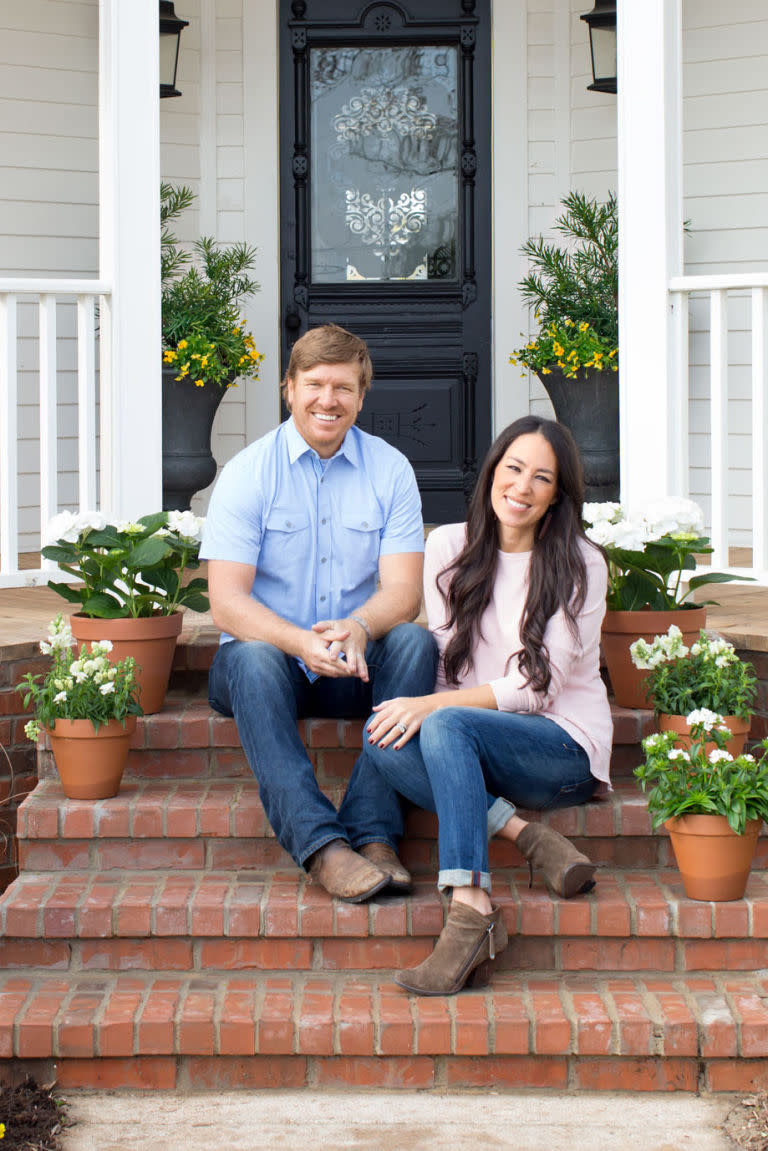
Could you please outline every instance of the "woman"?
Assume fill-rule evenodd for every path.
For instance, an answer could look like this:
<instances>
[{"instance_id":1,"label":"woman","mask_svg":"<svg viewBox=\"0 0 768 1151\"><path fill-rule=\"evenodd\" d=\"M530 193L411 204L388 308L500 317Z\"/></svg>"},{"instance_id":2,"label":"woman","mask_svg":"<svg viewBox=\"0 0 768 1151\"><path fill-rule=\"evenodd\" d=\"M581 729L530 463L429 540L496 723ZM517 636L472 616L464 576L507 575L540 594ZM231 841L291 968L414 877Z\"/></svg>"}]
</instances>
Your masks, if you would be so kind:
<instances>
[{"instance_id":1,"label":"woman","mask_svg":"<svg viewBox=\"0 0 768 1151\"><path fill-rule=\"evenodd\" d=\"M531 867L541 867L550 888L566 898L593 887L594 865L558 832L518 817L515 804L538 810L587 802L601 782L608 786L612 725L606 691L599 672L599 636L605 605L607 572L602 553L585 538L580 522L584 474L569 430L556 422L528 416L510 425L489 449L471 502L467 523L437 527L428 538L425 560L425 598L428 620L442 654L435 694L395 698L377 706L369 723L366 753L374 767L405 797L438 813L440 865L438 889L452 888L452 908L432 955L415 969L397 972L396 982L416 994L453 994L507 945L507 936L499 908L491 905L487 839L495 833L514 842Z\"/></svg>"}]
</instances>

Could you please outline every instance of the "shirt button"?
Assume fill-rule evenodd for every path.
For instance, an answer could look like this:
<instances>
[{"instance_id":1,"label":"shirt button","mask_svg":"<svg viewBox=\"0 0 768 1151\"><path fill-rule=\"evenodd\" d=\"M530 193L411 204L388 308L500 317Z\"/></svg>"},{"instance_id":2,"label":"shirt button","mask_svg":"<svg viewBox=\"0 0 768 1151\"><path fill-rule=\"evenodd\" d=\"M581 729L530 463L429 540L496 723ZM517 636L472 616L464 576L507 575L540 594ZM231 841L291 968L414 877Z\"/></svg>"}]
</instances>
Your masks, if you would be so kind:
<instances>
[{"instance_id":1,"label":"shirt button","mask_svg":"<svg viewBox=\"0 0 768 1151\"><path fill-rule=\"evenodd\" d=\"M326 598L326 596L325 595L321 595L320 598L320 602L324 602Z\"/></svg>"},{"instance_id":2,"label":"shirt button","mask_svg":"<svg viewBox=\"0 0 768 1151\"><path fill-rule=\"evenodd\" d=\"M327 557L321 557L321 563L323 563L323 564L327 562Z\"/></svg>"},{"instance_id":3,"label":"shirt button","mask_svg":"<svg viewBox=\"0 0 768 1151\"><path fill-rule=\"evenodd\" d=\"M368 526L368 525L367 521L363 521L361 526L364 528L367 528Z\"/></svg>"},{"instance_id":4,"label":"shirt button","mask_svg":"<svg viewBox=\"0 0 768 1151\"><path fill-rule=\"evenodd\" d=\"M321 519L321 524L325 525L327 521L326 517Z\"/></svg>"},{"instance_id":5,"label":"shirt button","mask_svg":"<svg viewBox=\"0 0 768 1151\"><path fill-rule=\"evenodd\" d=\"M285 526L289 528L291 528L293 525L292 521L286 521Z\"/></svg>"}]
</instances>

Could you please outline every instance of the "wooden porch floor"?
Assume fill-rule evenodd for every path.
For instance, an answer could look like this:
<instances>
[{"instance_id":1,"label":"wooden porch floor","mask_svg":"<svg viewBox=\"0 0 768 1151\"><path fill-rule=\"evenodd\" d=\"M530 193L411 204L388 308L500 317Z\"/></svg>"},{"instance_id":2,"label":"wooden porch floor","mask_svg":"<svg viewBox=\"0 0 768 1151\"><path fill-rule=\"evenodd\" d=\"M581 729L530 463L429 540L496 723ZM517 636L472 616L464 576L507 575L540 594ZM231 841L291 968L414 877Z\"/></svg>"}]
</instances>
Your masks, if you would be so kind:
<instances>
[{"instance_id":1,"label":"wooden porch floor","mask_svg":"<svg viewBox=\"0 0 768 1151\"><path fill-rule=\"evenodd\" d=\"M738 648L754 651L768 651L768 588L742 584L731 584L711 589L711 593L719 602L718 606L710 606L708 610L708 626L724 635ZM67 613L68 607L58 595L45 586L15 589L0 589L0 658L5 647L37 641L45 636L48 623L59 612ZM186 613L184 635L214 630L210 614Z\"/></svg>"}]
</instances>

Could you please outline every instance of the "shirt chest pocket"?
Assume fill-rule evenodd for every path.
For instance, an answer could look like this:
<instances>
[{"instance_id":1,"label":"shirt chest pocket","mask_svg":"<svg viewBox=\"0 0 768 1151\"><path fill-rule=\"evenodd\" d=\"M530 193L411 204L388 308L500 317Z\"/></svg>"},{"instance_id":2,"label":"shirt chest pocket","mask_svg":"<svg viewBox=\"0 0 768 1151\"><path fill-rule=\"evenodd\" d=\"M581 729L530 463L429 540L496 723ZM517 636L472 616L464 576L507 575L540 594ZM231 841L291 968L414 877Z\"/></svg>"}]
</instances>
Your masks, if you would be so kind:
<instances>
[{"instance_id":1,"label":"shirt chest pocket","mask_svg":"<svg viewBox=\"0 0 768 1151\"><path fill-rule=\"evenodd\" d=\"M262 541L261 552L258 567L266 574L284 571L286 564L298 563L305 564L310 558L310 545L309 516L305 510L286 507L273 507L268 516Z\"/></svg>"},{"instance_id":2,"label":"shirt chest pocket","mask_svg":"<svg viewBox=\"0 0 768 1151\"><path fill-rule=\"evenodd\" d=\"M377 506L346 510L339 518L339 536L337 544L344 559L341 575L345 590L350 591L355 589L378 574L378 565L381 535L384 524L381 510Z\"/></svg>"}]
</instances>

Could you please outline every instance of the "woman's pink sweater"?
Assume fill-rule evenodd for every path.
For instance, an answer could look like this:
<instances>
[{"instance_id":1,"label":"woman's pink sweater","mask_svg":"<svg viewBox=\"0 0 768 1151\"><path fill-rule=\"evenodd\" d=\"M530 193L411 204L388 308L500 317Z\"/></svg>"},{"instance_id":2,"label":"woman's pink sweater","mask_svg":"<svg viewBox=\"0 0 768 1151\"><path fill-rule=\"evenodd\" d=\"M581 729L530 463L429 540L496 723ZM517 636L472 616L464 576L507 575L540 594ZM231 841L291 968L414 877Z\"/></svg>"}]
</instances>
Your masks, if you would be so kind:
<instances>
[{"instance_id":1,"label":"woman's pink sweater","mask_svg":"<svg viewBox=\"0 0 768 1151\"><path fill-rule=\"evenodd\" d=\"M493 595L481 621L480 631L471 666L462 679L461 688L489 684L500 711L540 714L554 721L588 752L592 775L608 785L613 726L606 690L600 674L599 657L600 630L605 610L607 571L603 556L587 542L582 544L587 570L587 594L578 622L578 641L572 634L560 610L549 620L544 635L551 671L551 683L545 695L526 686L515 655L521 649L519 623L524 609L530 552L518 553L498 552L499 561ZM426 608L429 626L442 653L451 635L446 629L446 608L435 579L463 548L465 540L465 523L442 525L431 532L426 542L424 579ZM441 658L435 690L448 691Z\"/></svg>"}]
</instances>

